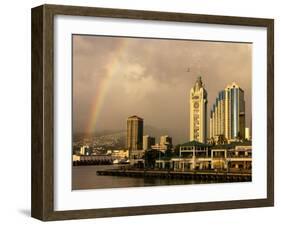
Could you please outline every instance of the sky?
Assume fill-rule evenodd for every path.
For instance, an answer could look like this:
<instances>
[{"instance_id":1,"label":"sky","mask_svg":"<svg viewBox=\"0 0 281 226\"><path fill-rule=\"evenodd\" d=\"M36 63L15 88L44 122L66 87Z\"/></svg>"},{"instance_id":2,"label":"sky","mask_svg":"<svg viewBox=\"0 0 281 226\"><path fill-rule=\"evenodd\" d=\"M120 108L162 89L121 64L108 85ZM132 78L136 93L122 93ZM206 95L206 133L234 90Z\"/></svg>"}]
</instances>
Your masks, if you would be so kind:
<instances>
[{"instance_id":1,"label":"sky","mask_svg":"<svg viewBox=\"0 0 281 226\"><path fill-rule=\"evenodd\" d=\"M223 90L228 84L235 82L244 90L246 106L246 127L250 127L251 115L251 101L252 53L252 44L248 43L215 42L205 41L178 40L100 36L73 35L73 133L90 133L108 130L126 130L126 121L128 116L137 115L143 118L145 126L151 126L169 133L177 143L189 141L189 93L199 75L208 94L208 126L211 107L214 103L219 91Z\"/></svg>"}]
</instances>

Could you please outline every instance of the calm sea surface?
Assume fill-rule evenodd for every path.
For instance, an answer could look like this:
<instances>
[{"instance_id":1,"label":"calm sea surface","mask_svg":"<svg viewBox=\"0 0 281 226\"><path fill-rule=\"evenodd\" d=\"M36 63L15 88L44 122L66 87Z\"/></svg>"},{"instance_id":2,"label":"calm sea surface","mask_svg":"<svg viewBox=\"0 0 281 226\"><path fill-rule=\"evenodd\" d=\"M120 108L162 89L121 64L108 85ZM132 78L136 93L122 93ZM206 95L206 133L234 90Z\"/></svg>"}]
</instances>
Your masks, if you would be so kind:
<instances>
[{"instance_id":1,"label":"calm sea surface","mask_svg":"<svg viewBox=\"0 0 281 226\"><path fill-rule=\"evenodd\" d=\"M149 186L170 185L198 184L205 183L205 182L190 180L167 179L151 178L136 178L130 177L108 176L97 176L95 171L109 169L118 168L118 166L110 165L103 165L101 166L76 166L72 168L72 190L81 189L91 189L110 188L133 187ZM209 184L213 182L208 181Z\"/></svg>"}]
</instances>

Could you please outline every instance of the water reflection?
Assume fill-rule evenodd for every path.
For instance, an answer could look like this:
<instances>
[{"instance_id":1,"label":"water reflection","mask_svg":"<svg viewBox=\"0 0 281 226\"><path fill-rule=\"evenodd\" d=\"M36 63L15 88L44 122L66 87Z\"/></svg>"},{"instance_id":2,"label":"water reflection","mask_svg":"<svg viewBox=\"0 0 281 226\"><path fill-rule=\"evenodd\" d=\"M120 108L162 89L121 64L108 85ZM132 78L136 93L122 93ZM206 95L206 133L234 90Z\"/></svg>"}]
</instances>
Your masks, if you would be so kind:
<instances>
[{"instance_id":1,"label":"water reflection","mask_svg":"<svg viewBox=\"0 0 281 226\"><path fill-rule=\"evenodd\" d=\"M207 183L203 181L176 179L146 178L123 177L117 176L97 176L95 171L115 168L119 166L109 165L104 165L100 166L77 166L73 167L72 172L72 190L83 189L90 189L113 188L131 187L152 186L177 185L192 184L196 184ZM210 180L208 183L212 183Z\"/></svg>"}]
</instances>

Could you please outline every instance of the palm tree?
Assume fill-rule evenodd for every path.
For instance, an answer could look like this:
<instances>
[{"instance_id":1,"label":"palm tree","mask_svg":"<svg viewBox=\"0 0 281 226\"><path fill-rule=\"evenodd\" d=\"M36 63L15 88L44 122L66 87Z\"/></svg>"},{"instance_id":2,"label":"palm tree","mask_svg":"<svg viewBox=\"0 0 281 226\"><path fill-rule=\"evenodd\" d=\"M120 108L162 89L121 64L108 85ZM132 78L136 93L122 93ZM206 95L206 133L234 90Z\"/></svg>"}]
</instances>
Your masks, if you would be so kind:
<instances>
[{"instance_id":1,"label":"palm tree","mask_svg":"<svg viewBox=\"0 0 281 226\"><path fill-rule=\"evenodd\" d=\"M208 139L207 142L209 144L213 146L217 143L216 142L214 138L215 137L212 137Z\"/></svg>"},{"instance_id":2,"label":"palm tree","mask_svg":"<svg viewBox=\"0 0 281 226\"><path fill-rule=\"evenodd\" d=\"M222 145L223 144L227 144L228 142L226 138L223 134L222 134L218 136L218 139L217 144Z\"/></svg>"},{"instance_id":3,"label":"palm tree","mask_svg":"<svg viewBox=\"0 0 281 226\"><path fill-rule=\"evenodd\" d=\"M179 156L180 150L180 145L179 144L175 146L174 150L174 154L177 156Z\"/></svg>"}]
</instances>

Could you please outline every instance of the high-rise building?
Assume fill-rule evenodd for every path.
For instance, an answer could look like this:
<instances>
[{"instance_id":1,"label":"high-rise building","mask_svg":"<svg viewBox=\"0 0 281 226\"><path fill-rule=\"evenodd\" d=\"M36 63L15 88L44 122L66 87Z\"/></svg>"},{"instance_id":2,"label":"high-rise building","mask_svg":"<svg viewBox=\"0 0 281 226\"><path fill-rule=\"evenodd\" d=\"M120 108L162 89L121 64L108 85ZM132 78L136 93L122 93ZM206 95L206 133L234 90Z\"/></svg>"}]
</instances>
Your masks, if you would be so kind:
<instances>
[{"instance_id":1,"label":"high-rise building","mask_svg":"<svg viewBox=\"0 0 281 226\"><path fill-rule=\"evenodd\" d=\"M146 135L144 136L143 137L143 150L147 150L152 148L150 147L153 145L155 145L155 137L149 136L150 135Z\"/></svg>"},{"instance_id":2,"label":"high-rise building","mask_svg":"<svg viewBox=\"0 0 281 226\"><path fill-rule=\"evenodd\" d=\"M160 145L168 145L166 144L172 145L172 137L171 137L167 135L162 135L164 136L160 136Z\"/></svg>"},{"instance_id":3,"label":"high-rise building","mask_svg":"<svg viewBox=\"0 0 281 226\"><path fill-rule=\"evenodd\" d=\"M127 147L130 151L133 150L142 150L143 146L143 119L135 115L127 118Z\"/></svg>"},{"instance_id":4,"label":"high-rise building","mask_svg":"<svg viewBox=\"0 0 281 226\"><path fill-rule=\"evenodd\" d=\"M231 83L233 84L227 86L223 91L220 91L215 103L212 108L210 114L210 137L213 138L220 135L224 135L226 139L231 140L245 138L245 108L244 91L235 83Z\"/></svg>"},{"instance_id":5,"label":"high-rise building","mask_svg":"<svg viewBox=\"0 0 281 226\"><path fill-rule=\"evenodd\" d=\"M172 148L172 137L171 137L167 135L164 135L160 137L160 146L166 147L166 149L168 149Z\"/></svg>"},{"instance_id":6,"label":"high-rise building","mask_svg":"<svg viewBox=\"0 0 281 226\"><path fill-rule=\"evenodd\" d=\"M190 91L190 141L195 140L204 143L206 143L207 133L207 105L208 101L207 100L207 92L204 87L202 82L201 77L198 77L193 88Z\"/></svg>"},{"instance_id":7,"label":"high-rise building","mask_svg":"<svg viewBox=\"0 0 281 226\"><path fill-rule=\"evenodd\" d=\"M225 122L226 116L225 114L227 113L225 110L226 105L225 92L226 91L220 91L214 105L213 106L211 110L210 117L210 127L209 125L210 133L210 137L214 137L213 138L219 135L225 135L225 128L227 127L227 123Z\"/></svg>"},{"instance_id":8,"label":"high-rise building","mask_svg":"<svg viewBox=\"0 0 281 226\"><path fill-rule=\"evenodd\" d=\"M245 139L247 140L251 140L250 132L250 128L245 128Z\"/></svg>"},{"instance_id":9,"label":"high-rise building","mask_svg":"<svg viewBox=\"0 0 281 226\"><path fill-rule=\"evenodd\" d=\"M84 146L80 147L80 155L85 155L89 154L89 150L90 152L89 147L88 145L82 145Z\"/></svg>"}]
</instances>

